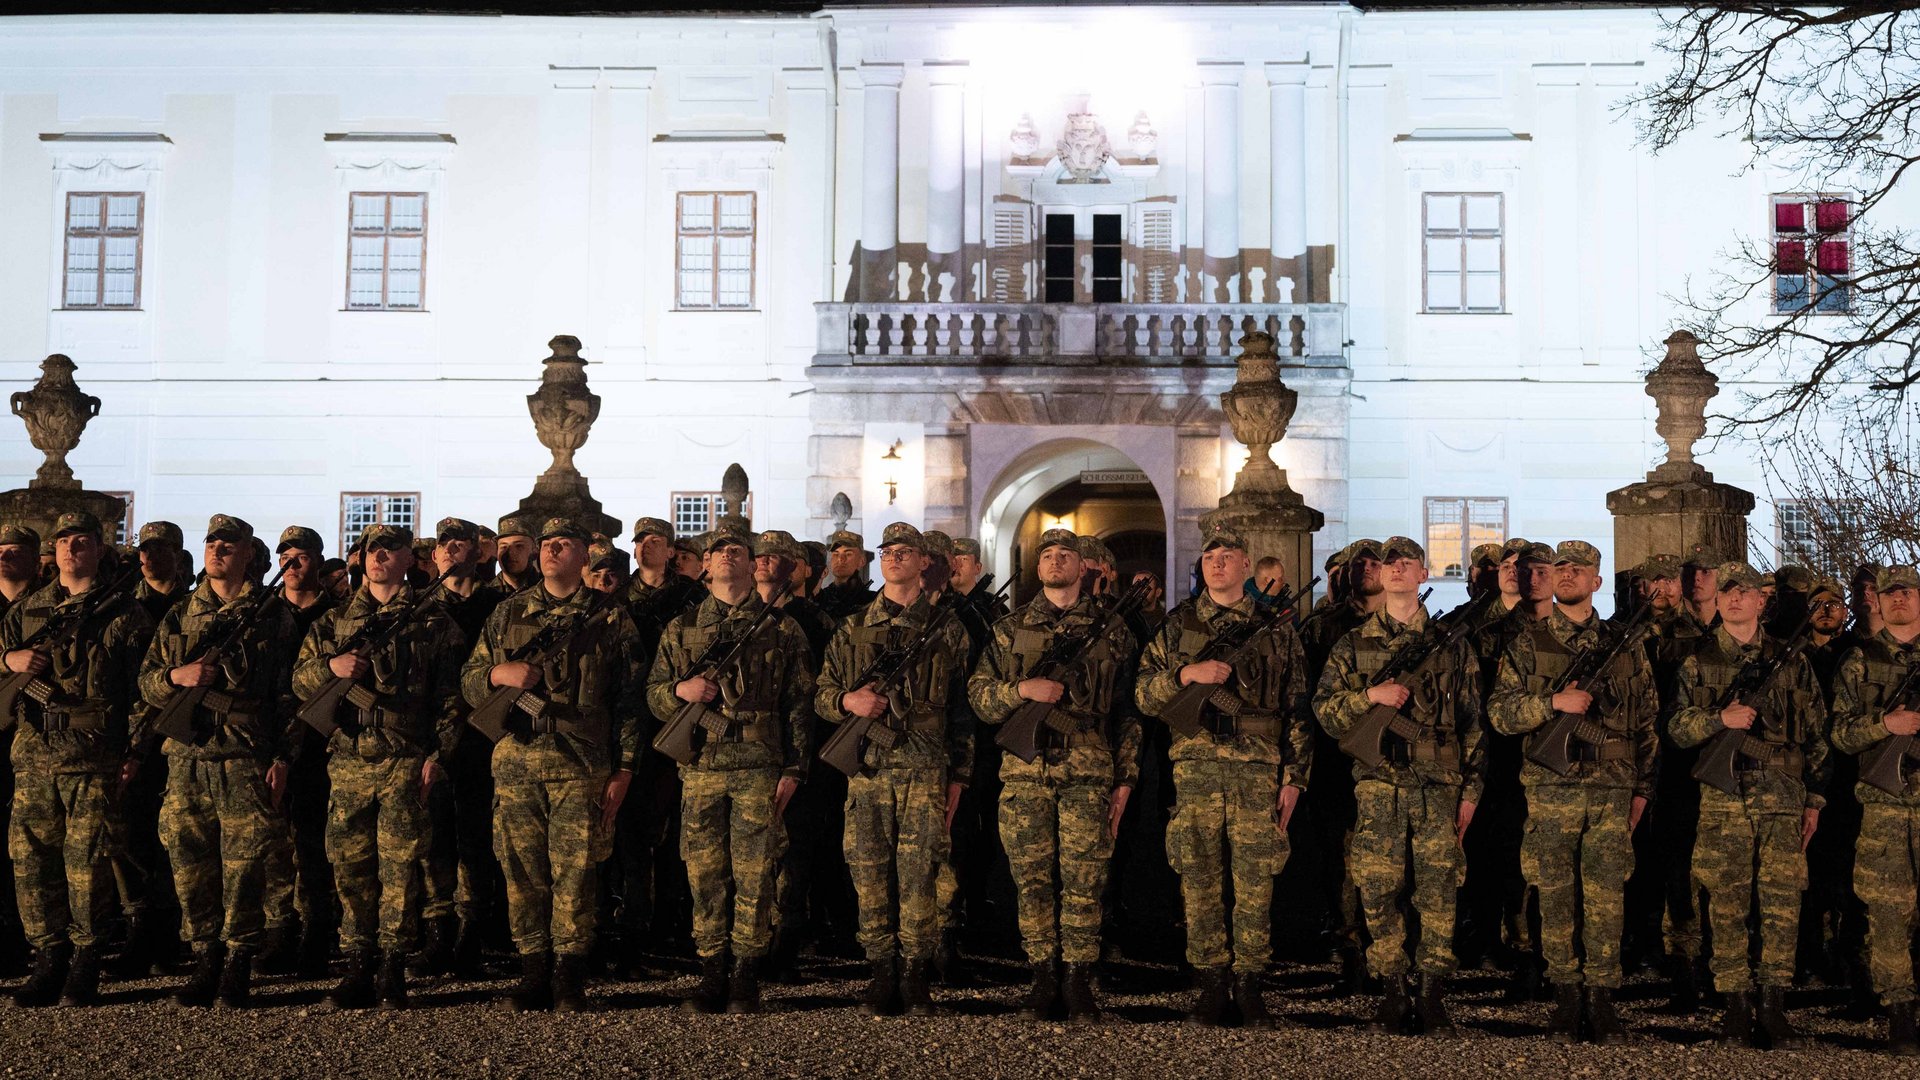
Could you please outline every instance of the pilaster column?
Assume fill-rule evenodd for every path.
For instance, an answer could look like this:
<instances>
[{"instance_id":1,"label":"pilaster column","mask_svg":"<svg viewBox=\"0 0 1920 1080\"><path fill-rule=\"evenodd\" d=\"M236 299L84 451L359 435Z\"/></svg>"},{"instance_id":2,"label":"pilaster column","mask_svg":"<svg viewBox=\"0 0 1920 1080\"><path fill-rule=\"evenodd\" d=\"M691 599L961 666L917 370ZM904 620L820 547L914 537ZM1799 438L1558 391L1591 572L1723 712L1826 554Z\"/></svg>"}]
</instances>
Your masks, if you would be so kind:
<instances>
[{"instance_id":1,"label":"pilaster column","mask_svg":"<svg viewBox=\"0 0 1920 1080\"><path fill-rule=\"evenodd\" d=\"M1243 295L1239 217L1240 86L1245 67L1238 63L1203 63L1199 65L1204 101L1204 154L1203 301L1234 302Z\"/></svg>"},{"instance_id":2,"label":"pilaster column","mask_svg":"<svg viewBox=\"0 0 1920 1080\"><path fill-rule=\"evenodd\" d=\"M962 299L963 277L962 255L965 199L964 139L965 135L965 85L967 66L962 63L927 64L930 86L927 180L927 299L932 302L953 302Z\"/></svg>"},{"instance_id":3,"label":"pilaster column","mask_svg":"<svg viewBox=\"0 0 1920 1080\"><path fill-rule=\"evenodd\" d=\"M897 297L899 122L899 99L904 70L900 65L862 65L860 69L863 84L864 136L863 142L860 295L863 300L891 300Z\"/></svg>"},{"instance_id":4,"label":"pilaster column","mask_svg":"<svg viewBox=\"0 0 1920 1080\"><path fill-rule=\"evenodd\" d=\"M1310 67L1305 61L1266 64L1270 98L1271 255L1266 299L1268 303L1305 302L1308 296L1309 273L1306 248L1306 225L1307 219L1305 86Z\"/></svg>"}]
</instances>

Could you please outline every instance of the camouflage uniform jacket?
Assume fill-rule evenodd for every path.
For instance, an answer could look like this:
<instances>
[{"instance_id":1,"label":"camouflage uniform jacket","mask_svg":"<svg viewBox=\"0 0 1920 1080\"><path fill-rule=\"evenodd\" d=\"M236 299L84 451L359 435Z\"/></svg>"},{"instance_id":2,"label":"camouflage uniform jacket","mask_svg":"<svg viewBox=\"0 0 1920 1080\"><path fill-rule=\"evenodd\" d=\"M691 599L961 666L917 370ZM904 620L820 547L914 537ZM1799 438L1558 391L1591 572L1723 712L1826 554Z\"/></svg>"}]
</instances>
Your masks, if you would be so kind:
<instances>
[{"instance_id":1,"label":"camouflage uniform jacket","mask_svg":"<svg viewBox=\"0 0 1920 1080\"><path fill-rule=\"evenodd\" d=\"M781 769L786 776L804 780L811 764L815 679L805 635L795 621L778 614L758 633L752 649L720 681L720 695L708 705L731 722L725 737L707 737L692 768L704 770ZM695 674L700 661L717 642L738 640L766 606L755 591L731 608L711 593L696 608L677 617L664 630L647 682L648 704L661 723L669 722L685 704L673 693L676 685Z\"/></svg>"},{"instance_id":2,"label":"camouflage uniform jacket","mask_svg":"<svg viewBox=\"0 0 1920 1080\"><path fill-rule=\"evenodd\" d=\"M875 591L857 576L838 584L830 583L819 589L813 598L814 602L835 619L846 619L864 609L872 600Z\"/></svg>"},{"instance_id":3,"label":"camouflage uniform jacket","mask_svg":"<svg viewBox=\"0 0 1920 1080\"><path fill-rule=\"evenodd\" d=\"M1903 644L1884 628L1850 650L1841 662L1834 686L1831 738L1834 748L1842 753L1861 754L1890 736L1882 721L1889 707L1887 699L1905 677L1910 665L1920 662L1920 638ZM1858 783L1855 788L1860 802L1907 807L1920 806L1920 785L1910 778L1902 795L1893 795L1870 783ZM1903 763L1903 775L1912 776L1913 766Z\"/></svg>"},{"instance_id":4,"label":"camouflage uniform jacket","mask_svg":"<svg viewBox=\"0 0 1920 1080\"><path fill-rule=\"evenodd\" d=\"M831 641L842 620L834 618L813 601L803 597L793 597L782 605L783 614L799 626L808 642L814 669L819 670Z\"/></svg>"},{"instance_id":5,"label":"camouflage uniform jacket","mask_svg":"<svg viewBox=\"0 0 1920 1080\"><path fill-rule=\"evenodd\" d=\"M1480 665L1482 700L1494 693L1496 676L1501 661L1510 645L1518 638L1525 635L1536 622L1523 604L1517 603L1511 608L1503 606L1503 601L1497 600L1481 613L1478 623L1468 636Z\"/></svg>"},{"instance_id":6,"label":"camouflage uniform jacket","mask_svg":"<svg viewBox=\"0 0 1920 1080\"><path fill-rule=\"evenodd\" d=\"M530 583L524 586L517 583L503 570L478 588L494 594L503 601L507 598L531 588L540 583L537 553L525 574Z\"/></svg>"},{"instance_id":7,"label":"camouflage uniform jacket","mask_svg":"<svg viewBox=\"0 0 1920 1080\"><path fill-rule=\"evenodd\" d=\"M509 783L574 779L637 767L642 747L643 705L638 638L629 617L616 603L613 621L601 623L574 641L570 650L543 667L540 681L531 691L549 702L546 716L562 722L566 729L505 738L494 748L493 769L496 782ZM478 708L493 694L490 672L549 625L568 627L587 615L593 602L607 595L581 586L565 598L554 597L542 583L514 594L494 608L461 671L461 688L468 705Z\"/></svg>"},{"instance_id":8,"label":"camouflage uniform jacket","mask_svg":"<svg viewBox=\"0 0 1920 1080\"><path fill-rule=\"evenodd\" d=\"M39 678L57 688L57 695L49 700L53 712L86 716L82 729L44 730L47 709L23 693L16 700L14 730L3 737L12 743L11 757L17 769L54 773L98 773L114 771L127 754L130 717L139 702L135 676L153 631L153 622L135 598L124 593L108 600L85 620L65 647L50 651L51 664ZM85 594L75 598L57 580L12 603L0 618L0 654L18 648L68 604L82 602ZM93 587L104 588L107 582L97 578Z\"/></svg>"},{"instance_id":9,"label":"camouflage uniform jacket","mask_svg":"<svg viewBox=\"0 0 1920 1080\"><path fill-rule=\"evenodd\" d=\"M357 685L375 696L375 700L341 706L343 716L358 712L333 735L332 750L373 762L395 757L432 757L450 752L459 734L463 712L460 699L461 664L467 656L466 639L439 604L429 598L420 602L426 605L380 653L368 657L371 671ZM415 589L405 585L383 606L364 586L344 605L325 611L303 640L291 681L295 695L305 702L330 684L335 678L328 664L369 621L405 617L415 601ZM385 632L377 622L367 633L370 637ZM375 709L379 725L364 723Z\"/></svg>"},{"instance_id":10,"label":"camouflage uniform jacket","mask_svg":"<svg viewBox=\"0 0 1920 1080\"><path fill-rule=\"evenodd\" d=\"M1204 730L1190 736L1172 733L1169 759L1255 763L1274 767L1282 784L1306 789L1313 760L1313 733L1306 686L1304 651L1291 625L1261 634L1257 646L1235 666L1234 673L1223 687L1245 700L1252 714L1272 717L1278 735L1239 733L1226 737ZM1180 673L1216 636L1249 622L1255 613L1254 599L1242 594L1233 605L1222 607L1206 592L1177 606L1142 654L1134 698L1142 714L1155 717L1181 692Z\"/></svg>"},{"instance_id":11,"label":"camouflage uniform jacket","mask_svg":"<svg viewBox=\"0 0 1920 1080\"><path fill-rule=\"evenodd\" d=\"M704 585L695 583L683 593L683 600L677 605L662 596L670 589L679 588L679 575L668 569L666 582L660 586L648 585L637 570L630 579L623 598L642 636L644 652L649 663L665 625L681 614L698 606L709 595Z\"/></svg>"},{"instance_id":12,"label":"camouflage uniform jacket","mask_svg":"<svg viewBox=\"0 0 1920 1080\"><path fill-rule=\"evenodd\" d=\"M193 760L251 758L261 762L289 760L294 752L286 737L294 708L289 676L299 643L290 606L277 597L268 600L245 634L220 662L222 675L213 685L215 693L232 698L233 710L224 714L203 706L193 718L196 728L209 734L192 745L167 738L163 748L167 756ZM186 600L174 606L159 624L140 670L139 685L144 700L156 710L164 707L178 689L171 681L169 672L198 658L206 641L227 634L234 616L228 612L252 605L261 587L249 582L232 602L223 603L210 581L204 579ZM146 730L131 733L136 746L145 740Z\"/></svg>"},{"instance_id":13,"label":"camouflage uniform jacket","mask_svg":"<svg viewBox=\"0 0 1920 1080\"><path fill-rule=\"evenodd\" d=\"M1631 755L1603 760L1576 760L1565 777L1526 759L1521 766L1520 781L1529 789L1546 786L1587 786L1630 789L1633 795L1652 799L1658 771L1658 701L1650 665L1641 648L1624 649L1592 685L1580 687L1595 695L1586 718L1606 729L1608 744L1629 749ZM1489 724L1502 734L1527 736L1526 747L1554 717L1550 688L1581 651L1609 648L1617 631L1594 615L1576 625L1557 605L1547 618L1513 640L1499 662L1496 685L1487 707Z\"/></svg>"},{"instance_id":14,"label":"camouflage uniform jacket","mask_svg":"<svg viewBox=\"0 0 1920 1080\"><path fill-rule=\"evenodd\" d=\"M1362 605L1352 601L1328 602L1315 609L1301 625L1300 634L1307 665L1307 677L1311 685L1318 687L1327 660L1337 643L1349 633L1364 623L1370 617Z\"/></svg>"},{"instance_id":15,"label":"camouflage uniform jacket","mask_svg":"<svg viewBox=\"0 0 1920 1080\"><path fill-rule=\"evenodd\" d=\"M1452 656L1429 663L1429 672L1414 686L1404 713L1427 729L1431 744L1439 751L1451 746L1459 765L1456 769L1441 759L1409 754L1408 760L1397 762L1391 754L1373 769L1354 762L1355 780L1378 780L1400 787L1433 785L1461 787L1463 800L1478 803L1485 782L1484 739L1479 713L1477 662L1467 641L1456 642ZM1373 678L1399 649L1434 630L1424 609L1418 609L1407 624L1393 619L1384 606L1334 646L1314 696L1314 711L1325 731L1336 739L1346 735L1372 707L1366 695Z\"/></svg>"},{"instance_id":16,"label":"camouflage uniform jacket","mask_svg":"<svg viewBox=\"0 0 1920 1080\"><path fill-rule=\"evenodd\" d=\"M1747 736L1765 741L1782 751L1801 754L1803 767L1791 773L1771 767L1736 773L1747 799L1776 809L1825 806L1824 791L1831 766L1825 735L1826 709L1810 663L1801 655L1783 670L1777 670L1765 691L1745 700L1759 714ZM1780 649L1782 642L1759 631L1751 642L1742 646L1721 624L1704 637L1682 663L1678 679L1679 708L1669 717L1669 735L1678 747L1700 746L1725 729L1716 702L1744 664L1762 652Z\"/></svg>"},{"instance_id":17,"label":"camouflage uniform jacket","mask_svg":"<svg viewBox=\"0 0 1920 1080\"><path fill-rule=\"evenodd\" d=\"M1051 779L1128 786L1137 784L1143 732L1131 708L1134 643L1122 619L1100 614L1099 635L1075 673L1062 680L1067 692L1055 707L1077 723L1079 730L1070 738L1043 731L1043 751L1029 764L1010 754L1002 758L1002 781ZM976 715L987 724L999 724L1024 703L1017 690L1057 634L1081 634L1096 623L1096 600L1083 592L1073 607L1062 611L1042 594L995 625L994 638L968 681L968 697Z\"/></svg>"},{"instance_id":18,"label":"camouflage uniform jacket","mask_svg":"<svg viewBox=\"0 0 1920 1080\"><path fill-rule=\"evenodd\" d=\"M329 593L322 591L314 602L304 607L297 606L290 600L286 600L286 605L293 615L296 632L299 639L303 641L312 628L325 614L339 606L339 602Z\"/></svg>"},{"instance_id":19,"label":"camouflage uniform jacket","mask_svg":"<svg viewBox=\"0 0 1920 1080\"><path fill-rule=\"evenodd\" d=\"M143 577L135 586L133 596L150 615L150 622L157 625L172 608L188 596L192 591L190 587L177 585L170 592L161 592L155 588Z\"/></svg>"},{"instance_id":20,"label":"camouflage uniform jacket","mask_svg":"<svg viewBox=\"0 0 1920 1080\"><path fill-rule=\"evenodd\" d=\"M426 601L440 606L446 615L460 631L464 642L469 644L478 640L488 617L504 598L478 584L470 595L462 596L447 585L444 579L427 594Z\"/></svg>"},{"instance_id":21,"label":"camouflage uniform jacket","mask_svg":"<svg viewBox=\"0 0 1920 1080\"><path fill-rule=\"evenodd\" d=\"M900 735L890 750L869 739L862 757L870 768L946 768L950 782L969 784L972 772L974 720L966 701L968 639L957 618L949 618L925 651L918 665L907 671L900 691L890 698L890 714L881 720ZM841 705L842 696L860 688L855 682L881 652L906 645L917 638L937 612L924 593L906 608L878 593L866 610L841 624L827 648L815 698L815 710L820 717L837 725L851 718Z\"/></svg>"}]
</instances>

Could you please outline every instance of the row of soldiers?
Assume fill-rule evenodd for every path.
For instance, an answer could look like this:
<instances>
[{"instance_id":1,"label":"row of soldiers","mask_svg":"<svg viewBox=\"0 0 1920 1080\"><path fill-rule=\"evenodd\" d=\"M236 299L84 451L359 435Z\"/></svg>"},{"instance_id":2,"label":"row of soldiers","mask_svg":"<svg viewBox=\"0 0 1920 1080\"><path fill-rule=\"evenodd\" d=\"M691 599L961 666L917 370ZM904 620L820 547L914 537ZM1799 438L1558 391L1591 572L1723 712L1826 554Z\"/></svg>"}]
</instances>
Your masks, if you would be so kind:
<instances>
[{"instance_id":1,"label":"row of soldiers","mask_svg":"<svg viewBox=\"0 0 1920 1080\"><path fill-rule=\"evenodd\" d=\"M814 562L789 534L720 528L703 539L696 570L664 521L637 523L633 575L623 589L618 549L569 520L501 522L489 579L480 527L446 518L431 552L439 576L409 584L416 556L406 529L369 528L356 558L361 584L343 604L323 599L317 535L296 528L281 537L285 603L264 603L251 527L225 515L209 522L202 582L164 604L150 575L126 596L91 604L80 629L51 651L34 637L100 580L99 523L75 514L55 526L56 581L16 602L0 625L8 670L45 681L16 701L13 850L21 916L40 955L22 1002L91 1001L98 983L98 910L117 883L136 923L160 895L120 805L164 750L160 835L197 963L180 999L242 1006L275 898L308 869L281 807L302 768L324 770L321 866L330 868L348 961L335 1004L404 1006L407 955L449 907L467 939L498 879L522 969L509 1007L579 1009L599 913L597 870L614 854L626 806L651 806L618 862L631 893L660 840L658 793L675 788L701 977L688 1009L756 1012L796 847L815 838L786 827L789 808L822 769L817 735L854 731L840 834L871 971L863 1011L928 1013L930 970L951 930L954 819L972 782L979 721L1000 731L998 822L1033 980L1026 1011L1097 1023L1093 986L1110 860L1140 769L1147 717L1163 720L1176 795L1165 848L1183 889L1195 1023L1276 1027L1259 987L1271 953L1272 882L1289 857L1289 824L1302 803L1342 871L1328 876L1346 959L1382 984L1371 1031L1445 1033L1457 890L1469 859L1510 937L1537 951L1554 996L1550 1038L1625 1041L1614 1004L1637 831L1662 832L1650 869L1677 953L1707 956L1730 1042L1790 1048L1803 1042L1784 1010L1807 862L1833 770L1829 745L1850 756L1914 733L1910 633L1920 635L1920 577L1899 566L1873 576L1872 617L1847 635L1837 582L1796 582L1811 633L1768 634L1764 582L1744 563L1656 558L1634 571L1643 609L1611 624L1594 615L1600 554L1588 543L1510 543L1475 551L1468 606L1430 618L1422 600L1427 557L1414 540L1357 541L1330 560L1331 596L1302 621L1231 529L1207 532L1195 595L1162 616L1145 580L1118 589L1109 553L1062 529L1044 532L1035 552L1041 594L1007 615L980 584L979 545L896 523L880 540L878 592L861 582L861 538L835 534L824 586L793 592ZM1868 816L1854 872L1894 1051L1912 1053L1913 784L1898 757L1899 795L1859 785ZM1728 784L1694 781L1683 758L1733 732ZM184 690L206 690L186 726L158 727ZM350 687L327 716L296 725L332 687ZM178 531L148 526L139 549L178 547ZM1818 657L1832 655L1831 724ZM653 748L678 731L675 769ZM1524 929L1529 894L1541 931Z\"/></svg>"}]
</instances>

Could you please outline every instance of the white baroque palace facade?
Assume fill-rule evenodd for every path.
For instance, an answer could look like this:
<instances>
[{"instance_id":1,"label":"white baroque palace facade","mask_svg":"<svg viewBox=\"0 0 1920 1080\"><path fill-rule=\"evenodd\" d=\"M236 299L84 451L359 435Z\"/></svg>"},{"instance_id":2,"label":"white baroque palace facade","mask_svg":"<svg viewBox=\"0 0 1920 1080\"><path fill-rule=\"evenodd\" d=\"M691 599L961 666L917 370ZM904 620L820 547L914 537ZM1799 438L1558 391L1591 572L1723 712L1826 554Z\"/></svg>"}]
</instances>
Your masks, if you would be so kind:
<instances>
[{"instance_id":1,"label":"white baroque palace facade","mask_svg":"<svg viewBox=\"0 0 1920 1080\"><path fill-rule=\"evenodd\" d=\"M1194 527L1244 459L1218 408L1244 327L1273 331L1301 406L1276 457L1326 520L1321 555L1356 535L1424 535L1442 568L1483 536L1611 539L1604 492L1640 478L1662 454L1640 378L1675 319L1670 298L1734 244L1788 221L1778 204L1800 200L1809 235L1844 244L1820 195L1743 164L1746 147L1702 138L1650 159L1613 108L1658 62L1655 15L1642 10L1364 11L1335 4L1266 6L829 8L810 16L587 18L84 16L0 21L0 380L24 389L46 352L68 353L103 406L72 462L89 487L131 494L137 520L239 512L263 530L307 522L335 543L374 516L492 518L514 506L546 461L523 404L553 334L579 336L604 407L578 462L616 518L669 514L697 526L728 462L746 466L756 523L824 538L838 491L869 536L896 517L985 539L1003 571L1049 496L1077 483L1090 515L1110 489L1111 528L1165 529L1170 572L1195 555ZM1702 456L1720 479L1758 489L1757 467L1740 447ZM0 440L0 473L29 475L38 458L18 428ZM1754 534L1770 543L1773 509L1762 500Z\"/></svg>"}]
</instances>

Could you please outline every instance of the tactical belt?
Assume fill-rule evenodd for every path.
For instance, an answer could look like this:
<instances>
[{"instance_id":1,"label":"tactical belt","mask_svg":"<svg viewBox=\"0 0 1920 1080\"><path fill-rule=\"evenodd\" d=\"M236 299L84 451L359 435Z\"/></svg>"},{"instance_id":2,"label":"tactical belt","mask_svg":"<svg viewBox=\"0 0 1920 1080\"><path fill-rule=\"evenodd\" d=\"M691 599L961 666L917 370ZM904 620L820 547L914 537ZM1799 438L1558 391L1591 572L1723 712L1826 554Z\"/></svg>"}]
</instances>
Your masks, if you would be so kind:
<instances>
[{"instance_id":1,"label":"tactical belt","mask_svg":"<svg viewBox=\"0 0 1920 1080\"><path fill-rule=\"evenodd\" d=\"M1450 741L1444 742L1434 739L1423 739L1401 742L1394 746L1388 756L1390 762L1397 765L1416 763L1434 764L1450 771L1460 771L1460 749Z\"/></svg>"},{"instance_id":2,"label":"tactical belt","mask_svg":"<svg viewBox=\"0 0 1920 1080\"><path fill-rule=\"evenodd\" d=\"M1791 776L1800 776L1804 772L1806 761L1805 754L1800 750L1747 735L1743 737L1736 756L1735 771L1750 772L1770 769Z\"/></svg>"},{"instance_id":3,"label":"tactical belt","mask_svg":"<svg viewBox=\"0 0 1920 1080\"><path fill-rule=\"evenodd\" d=\"M1632 740L1625 737L1609 737L1596 743L1574 739L1568 757L1575 762L1608 762L1629 761L1635 759L1635 748Z\"/></svg>"},{"instance_id":4,"label":"tactical belt","mask_svg":"<svg viewBox=\"0 0 1920 1080\"><path fill-rule=\"evenodd\" d=\"M257 699L239 698L219 690L210 690L202 699L202 707L215 714L223 725L237 724L255 720L261 712L261 703Z\"/></svg>"},{"instance_id":5,"label":"tactical belt","mask_svg":"<svg viewBox=\"0 0 1920 1080\"><path fill-rule=\"evenodd\" d=\"M1204 725L1208 732L1218 738L1249 737L1278 739L1280 728L1279 718L1275 714L1243 712L1236 716L1210 710Z\"/></svg>"},{"instance_id":6,"label":"tactical belt","mask_svg":"<svg viewBox=\"0 0 1920 1080\"><path fill-rule=\"evenodd\" d=\"M532 707L523 709L524 719L510 718L509 726L517 726L528 735L551 734L563 734L584 737L595 742L604 740L607 726L599 716L585 712L572 705L547 701L532 694L524 694L518 700Z\"/></svg>"},{"instance_id":7,"label":"tactical belt","mask_svg":"<svg viewBox=\"0 0 1920 1080\"><path fill-rule=\"evenodd\" d=\"M29 721L40 734L48 734L65 731L92 731L105 730L105 711L96 709L75 710L44 710L37 721Z\"/></svg>"}]
</instances>

